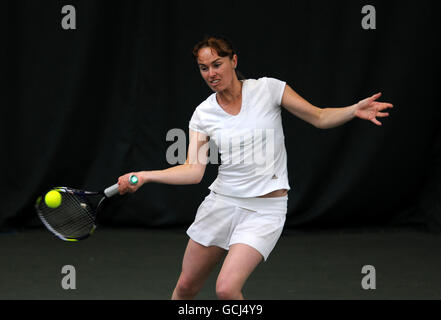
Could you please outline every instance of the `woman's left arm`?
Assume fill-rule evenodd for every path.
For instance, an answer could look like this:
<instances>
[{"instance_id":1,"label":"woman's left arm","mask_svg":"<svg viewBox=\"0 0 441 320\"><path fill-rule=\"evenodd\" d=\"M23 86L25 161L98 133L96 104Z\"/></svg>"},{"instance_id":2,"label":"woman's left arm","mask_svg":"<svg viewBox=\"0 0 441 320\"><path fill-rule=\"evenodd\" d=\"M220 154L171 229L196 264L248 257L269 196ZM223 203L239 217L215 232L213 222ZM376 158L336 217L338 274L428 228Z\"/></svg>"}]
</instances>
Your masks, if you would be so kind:
<instances>
[{"instance_id":1,"label":"woman's left arm","mask_svg":"<svg viewBox=\"0 0 441 320\"><path fill-rule=\"evenodd\" d=\"M282 99L281 105L294 115L318 128L325 129L333 128L341 125L351 120L355 117L371 121L375 124L380 126L381 124L375 117L386 117L390 115L388 113L380 112L387 108L392 108L393 104L380 102L375 101L381 96L381 92L358 102L358 103L350 106L338 108L320 108L311 104L300 96L290 87L286 85Z\"/></svg>"}]
</instances>

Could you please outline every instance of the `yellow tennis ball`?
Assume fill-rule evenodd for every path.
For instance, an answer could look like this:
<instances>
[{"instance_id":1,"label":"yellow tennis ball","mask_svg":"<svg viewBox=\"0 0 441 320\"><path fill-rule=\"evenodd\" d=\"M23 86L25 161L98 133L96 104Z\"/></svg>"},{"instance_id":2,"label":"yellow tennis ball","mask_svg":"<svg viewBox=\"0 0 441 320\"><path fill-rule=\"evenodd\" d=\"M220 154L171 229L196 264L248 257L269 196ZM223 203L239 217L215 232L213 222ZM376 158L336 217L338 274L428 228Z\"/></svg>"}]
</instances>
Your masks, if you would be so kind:
<instances>
[{"instance_id":1,"label":"yellow tennis ball","mask_svg":"<svg viewBox=\"0 0 441 320\"><path fill-rule=\"evenodd\" d=\"M45 196L45 202L48 207L53 208L57 208L61 203L62 198L61 193L55 190L50 190Z\"/></svg>"}]
</instances>

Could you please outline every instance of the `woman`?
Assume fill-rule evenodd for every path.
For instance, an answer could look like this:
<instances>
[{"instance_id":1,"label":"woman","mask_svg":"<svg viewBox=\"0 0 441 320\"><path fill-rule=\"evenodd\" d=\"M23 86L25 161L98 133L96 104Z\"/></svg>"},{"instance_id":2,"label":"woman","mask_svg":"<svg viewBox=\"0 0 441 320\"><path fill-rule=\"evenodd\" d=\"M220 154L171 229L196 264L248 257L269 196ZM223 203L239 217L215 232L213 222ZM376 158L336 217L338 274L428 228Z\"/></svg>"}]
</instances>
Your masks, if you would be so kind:
<instances>
[{"instance_id":1,"label":"woman","mask_svg":"<svg viewBox=\"0 0 441 320\"><path fill-rule=\"evenodd\" d=\"M279 239L285 220L289 186L280 106L285 107L291 113L318 128L331 128L343 124L356 117L382 125L375 117L387 117L388 113L379 112L393 105L374 101L382 94L376 94L353 105L341 108L319 108L306 101L284 82L270 78L239 80L236 71L238 58L230 42L222 37L209 37L195 45L193 52L202 77L214 93L197 107L190 121L190 139L186 163L163 170L129 173L119 178L119 193L134 192L145 183L198 184L202 179L207 161L207 141L212 138L220 150L221 162L217 178L210 187L211 191L198 209L195 220L186 232L190 238L183 259L181 273L171 299L193 299L200 290L213 268L226 255L216 282L216 293L219 299L243 299L242 288L246 280L261 261L265 261ZM133 173L139 177L138 185L129 185L128 178ZM264 161L257 161L256 151L265 150Z\"/></svg>"}]
</instances>

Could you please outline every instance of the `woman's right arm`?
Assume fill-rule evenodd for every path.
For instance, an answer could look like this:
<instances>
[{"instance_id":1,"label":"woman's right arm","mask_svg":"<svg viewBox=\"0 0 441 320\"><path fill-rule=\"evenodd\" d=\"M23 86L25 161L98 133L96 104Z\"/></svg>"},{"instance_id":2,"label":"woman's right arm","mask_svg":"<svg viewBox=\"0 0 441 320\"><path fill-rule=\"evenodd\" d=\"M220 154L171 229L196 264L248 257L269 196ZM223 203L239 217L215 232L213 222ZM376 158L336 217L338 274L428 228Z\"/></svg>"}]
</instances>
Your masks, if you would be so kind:
<instances>
[{"instance_id":1,"label":"woman's right arm","mask_svg":"<svg viewBox=\"0 0 441 320\"><path fill-rule=\"evenodd\" d=\"M119 190L120 194L123 194L127 192L134 192L138 189L145 183L158 183L176 185L197 184L202 180L205 170L208 157L207 155L208 149L208 138L205 134L191 130L187 157L186 163L162 170L144 171L128 173L118 178ZM136 175L139 180L138 184L134 185L129 184L128 180L131 174Z\"/></svg>"}]
</instances>

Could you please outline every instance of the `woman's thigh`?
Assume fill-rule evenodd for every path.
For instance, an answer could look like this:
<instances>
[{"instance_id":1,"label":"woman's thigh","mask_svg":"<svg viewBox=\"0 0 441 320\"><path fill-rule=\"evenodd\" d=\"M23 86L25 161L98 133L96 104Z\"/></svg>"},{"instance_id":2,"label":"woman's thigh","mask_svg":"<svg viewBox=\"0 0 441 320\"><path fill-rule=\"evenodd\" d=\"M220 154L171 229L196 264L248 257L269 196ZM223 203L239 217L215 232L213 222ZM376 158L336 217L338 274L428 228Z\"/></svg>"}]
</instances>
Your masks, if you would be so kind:
<instances>
[{"instance_id":1,"label":"woman's thigh","mask_svg":"<svg viewBox=\"0 0 441 320\"><path fill-rule=\"evenodd\" d=\"M248 245L239 243L230 246L228 254L223 264L217 280L217 290L219 291L226 290L236 292L241 290L245 282L258 265L263 259L262 254L252 247Z\"/></svg>"},{"instance_id":2,"label":"woman's thigh","mask_svg":"<svg viewBox=\"0 0 441 320\"><path fill-rule=\"evenodd\" d=\"M183 259L180 280L188 284L199 285L201 286L219 261L225 256L226 250L216 246L212 246L206 247L190 239L187 246Z\"/></svg>"}]
</instances>

